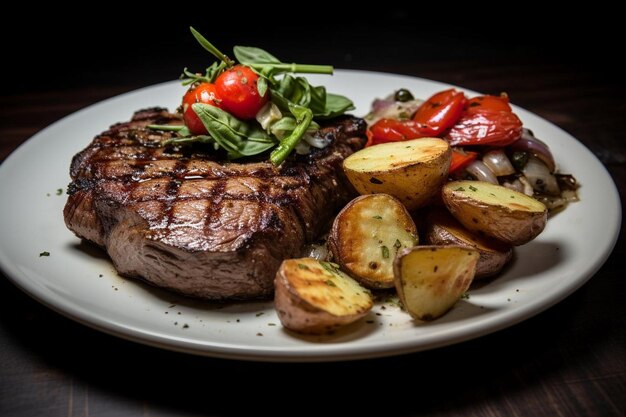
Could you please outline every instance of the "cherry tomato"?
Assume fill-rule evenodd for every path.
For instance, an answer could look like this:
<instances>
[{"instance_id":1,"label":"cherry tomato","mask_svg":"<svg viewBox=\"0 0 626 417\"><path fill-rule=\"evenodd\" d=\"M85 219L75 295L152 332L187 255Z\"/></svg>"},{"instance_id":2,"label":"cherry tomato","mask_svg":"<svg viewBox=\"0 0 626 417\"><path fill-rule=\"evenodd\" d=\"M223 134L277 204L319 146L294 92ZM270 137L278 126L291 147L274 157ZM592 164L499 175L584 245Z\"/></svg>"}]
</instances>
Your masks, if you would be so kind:
<instances>
[{"instance_id":1,"label":"cherry tomato","mask_svg":"<svg viewBox=\"0 0 626 417\"><path fill-rule=\"evenodd\" d=\"M471 99L467 102L466 107L466 113L489 112L493 112L506 111L511 112L512 110L509 104L508 98L506 95L498 96L486 95L488 96L478 96Z\"/></svg>"},{"instance_id":2,"label":"cherry tomato","mask_svg":"<svg viewBox=\"0 0 626 417\"><path fill-rule=\"evenodd\" d=\"M452 155L451 162L449 170L449 174L453 174L462 170L471 162L477 158L478 152L464 151L458 149L452 148Z\"/></svg>"},{"instance_id":3,"label":"cherry tomato","mask_svg":"<svg viewBox=\"0 0 626 417\"><path fill-rule=\"evenodd\" d=\"M420 126L420 130L423 136L438 136L442 134L449 128L453 126L462 115L466 102L464 94L453 89L449 89L438 93L431 97L419 107L413 118Z\"/></svg>"},{"instance_id":4,"label":"cherry tomato","mask_svg":"<svg viewBox=\"0 0 626 417\"><path fill-rule=\"evenodd\" d=\"M429 136L421 132L419 124L411 120L405 120L387 119L385 118L378 121L367 130L368 141L365 147L383 143L401 141Z\"/></svg>"},{"instance_id":5,"label":"cherry tomato","mask_svg":"<svg viewBox=\"0 0 626 417\"><path fill-rule=\"evenodd\" d=\"M222 101L219 94L217 93L215 84L209 83L202 83L189 89L183 98L183 118L185 124L194 135L206 135L207 131L203 124L191 107L192 104L197 103L203 103L222 108L221 103Z\"/></svg>"},{"instance_id":6,"label":"cherry tomato","mask_svg":"<svg viewBox=\"0 0 626 417\"><path fill-rule=\"evenodd\" d=\"M510 111L475 111L471 113L468 112L462 116L455 125L451 128L446 136L451 146L476 145L507 146L520 138L522 133L522 123L518 117Z\"/></svg>"},{"instance_id":7,"label":"cherry tomato","mask_svg":"<svg viewBox=\"0 0 626 417\"><path fill-rule=\"evenodd\" d=\"M267 91L264 96L260 96L257 88L258 76L248 67L241 65L237 65L221 73L215 81L217 91L222 99L221 107L236 117L244 120L253 119L261 108L269 101L269 94Z\"/></svg>"}]
</instances>

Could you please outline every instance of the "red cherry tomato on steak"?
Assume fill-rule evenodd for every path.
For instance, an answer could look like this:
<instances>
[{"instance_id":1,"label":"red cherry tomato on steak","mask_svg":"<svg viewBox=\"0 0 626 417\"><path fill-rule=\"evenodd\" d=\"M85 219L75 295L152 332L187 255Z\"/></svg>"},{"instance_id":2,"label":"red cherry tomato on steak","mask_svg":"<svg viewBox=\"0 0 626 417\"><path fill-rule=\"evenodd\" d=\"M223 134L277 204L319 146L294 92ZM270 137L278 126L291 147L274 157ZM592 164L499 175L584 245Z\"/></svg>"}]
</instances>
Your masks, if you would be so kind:
<instances>
[{"instance_id":1,"label":"red cherry tomato on steak","mask_svg":"<svg viewBox=\"0 0 626 417\"><path fill-rule=\"evenodd\" d=\"M236 117L244 120L253 119L261 108L269 101L269 94L267 91L264 96L260 96L257 88L258 76L248 67L241 65L237 65L221 73L215 81L217 91L222 99L221 107Z\"/></svg>"},{"instance_id":2,"label":"red cherry tomato on steak","mask_svg":"<svg viewBox=\"0 0 626 417\"><path fill-rule=\"evenodd\" d=\"M368 140L366 147L383 143L401 141L429 136L422 133L419 127L419 124L411 120L404 120L388 119L384 118L379 120L369 128L367 132Z\"/></svg>"},{"instance_id":3,"label":"red cherry tomato on steak","mask_svg":"<svg viewBox=\"0 0 626 417\"><path fill-rule=\"evenodd\" d=\"M449 128L455 124L462 114L467 100L462 92L457 92L454 88L437 93L431 97L419 107L413 118L420 126L420 130L423 136L440 136Z\"/></svg>"},{"instance_id":4,"label":"red cherry tomato on steak","mask_svg":"<svg viewBox=\"0 0 626 417\"><path fill-rule=\"evenodd\" d=\"M191 107L192 104L197 103L204 103L221 108L221 104L222 100L217 92L215 84L205 82L189 89L183 98L183 116L184 122L192 134L197 135L206 135L207 131L203 124Z\"/></svg>"}]
</instances>

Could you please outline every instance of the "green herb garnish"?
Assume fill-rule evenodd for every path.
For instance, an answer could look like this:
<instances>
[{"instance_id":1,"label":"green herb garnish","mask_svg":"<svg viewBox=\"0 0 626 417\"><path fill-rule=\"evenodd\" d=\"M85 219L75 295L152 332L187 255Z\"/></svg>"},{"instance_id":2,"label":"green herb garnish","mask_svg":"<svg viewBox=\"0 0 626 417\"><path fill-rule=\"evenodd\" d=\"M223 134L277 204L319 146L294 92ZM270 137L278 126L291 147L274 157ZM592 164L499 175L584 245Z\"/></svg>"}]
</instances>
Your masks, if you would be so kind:
<instances>
[{"instance_id":1,"label":"green herb garnish","mask_svg":"<svg viewBox=\"0 0 626 417\"><path fill-rule=\"evenodd\" d=\"M468 188L472 191L475 192L477 191L477 188L471 185L470 184Z\"/></svg>"},{"instance_id":2,"label":"green herb garnish","mask_svg":"<svg viewBox=\"0 0 626 417\"><path fill-rule=\"evenodd\" d=\"M384 219L381 217L383 216L377 215L376 215L372 217L375 219L380 220Z\"/></svg>"},{"instance_id":3,"label":"green herb garnish","mask_svg":"<svg viewBox=\"0 0 626 417\"><path fill-rule=\"evenodd\" d=\"M46 251L44 251L39 254L39 257L48 257L50 256L50 252Z\"/></svg>"},{"instance_id":4,"label":"green herb garnish","mask_svg":"<svg viewBox=\"0 0 626 417\"><path fill-rule=\"evenodd\" d=\"M329 279L324 282L329 286L334 287L338 286L331 280Z\"/></svg>"},{"instance_id":5,"label":"green herb garnish","mask_svg":"<svg viewBox=\"0 0 626 417\"><path fill-rule=\"evenodd\" d=\"M177 136L163 142L163 145L184 145L194 143L208 144L225 151L229 160L256 155L272 150L268 159L276 166L280 165L291 153L307 132L319 129L319 124L315 121L335 117L355 108L353 102L344 96L328 93L324 86L312 86L305 77L295 77L289 74L299 73L332 74L334 69L329 65L316 65L285 63L263 49L244 46L235 46L232 53L240 64L248 67L259 76L257 83L257 91L263 98L269 91L271 104L280 110L281 117L263 128L256 120L244 121L216 107L207 104L197 103L191 106L209 134L193 136L186 127L150 125L147 128L175 132ZM233 67L237 62L223 53L191 26L191 32L200 45L219 60L209 66L204 74L194 73L185 68L181 77L184 86L205 82L214 82L221 73ZM281 123L286 119L293 121L291 130L273 130L273 125Z\"/></svg>"},{"instance_id":6,"label":"green herb garnish","mask_svg":"<svg viewBox=\"0 0 626 417\"><path fill-rule=\"evenodd\" d=\"M389 250L387 246L383 246L381 247L382 251L382 254L383 258L389 258Z\"/></svg>"}]
</instances>

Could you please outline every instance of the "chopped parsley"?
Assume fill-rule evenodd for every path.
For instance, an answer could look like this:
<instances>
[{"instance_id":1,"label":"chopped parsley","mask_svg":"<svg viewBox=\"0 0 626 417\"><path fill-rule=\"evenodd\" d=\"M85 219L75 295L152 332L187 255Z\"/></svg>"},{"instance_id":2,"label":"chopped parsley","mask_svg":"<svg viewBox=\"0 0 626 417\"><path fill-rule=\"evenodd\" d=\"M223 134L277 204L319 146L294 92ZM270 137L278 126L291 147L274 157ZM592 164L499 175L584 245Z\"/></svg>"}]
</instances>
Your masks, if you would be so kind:
<instances>
[{"instance_id":1,"label":"chopped parsley","mask_svg":"<svg viewBox=\"0 0 626 417\"><path fill-rule=\"evenodd\" d=\"M471 185L470 184L468 188L472 191L476 192L477 190L477 188Z\"/></svg>"},{"instance_id":2,"label":"chopped parsley","mask_svg":"<svg viewBox=\"0 0 626 417\"><path fill-rule=\"evenodd\" d=\"M64 189L60 188L56 190L56 195L60 196L61 194L62 196L63 191L63 190Z\"/></svg>"},{"instance_id":3,"label":"chopped parsley","mask_svg":"<svg viewBox=\"0 0 626 417\"><path fill-rule=\"evenodd\" d=\"M376 215L372 217L375 219L380 220L384 219L381 217L383 216L377 215Z\"/></svg>"},{"instance_id":4,"label":"chopped parsley","mask_svg":"<svg viewBox=\"0 0 626 417\"><path fill-rule=\"evenodd\" d=\"M398 240L400 239L396 239L395 243L394 244L394 248L396 248L396 251L400 249L402 246L401 242Z\"/></svg>"},{"instance_id":5,"label":"chopped parsley","mask_svg":"<svg viewBox=\"0 0 626 417\"><path fill-rule=\"evenodd\" d=\"M257 314L256 312L256 317L259 317L263 315L265 313L263 312L258 312Z\"/></svg>"},{"instance_id":6,"label":"chopped parsley","mask_svg":"<svg viewBox=\"0 0 626 417\"><path fill-rule=\"evenodd\" d=\"M50 256L50 252L46 251L44 251L39 254L39 257L48 257Z\"/></svg>"},{"instance_id":7,"label":"chopped parsley","mask_svg":"<svg viewBox=\"0 0 626 417\"><path fill-rule=\"evenodd\" d=\"M297 264L299 269L305 270L309 270L310 269L307 265L300 263Z\"/></svg>"},{"instance_id":8,"label":"chopped parsley","mask_svg":"<svg viewBox=\"0 0 626 417\"><path fill-rule=\"evenodd\" d=\"M457 187L459 188L454 189L454 191L464 191L466 190L462 187Z\"/></svg>"},{"instance_id":9,"label":"chopped parsley","mask_svg":"<svg viewBox=\"0 0 626 417\"><path fill-rule=\"evenodd\" d=\"M469 293L465 292L467 293L463 293L460 298L463 299L469 299L470 297Z\"/></svg>"},{"instance_id":10,"label":"chopped parsley","mask_svg":"<svg viewBox=\"0 0 626 417\"><path fill-rule=\"evenodd\" d=\"M331 280L329 279L324 282L329 286L334 287L336 287L336 284Z\"/></svg>"},{"instance_id":11,"label":"chopped parsley","mask_svg":"<svg viewBox=\"0 0 626 417\"><path fill-rule=\"evenodd\" d=\"M382 254L383 258L389 258L389 250L386 245L381 247L382 250Z\"/></svg>"}]
</instances>

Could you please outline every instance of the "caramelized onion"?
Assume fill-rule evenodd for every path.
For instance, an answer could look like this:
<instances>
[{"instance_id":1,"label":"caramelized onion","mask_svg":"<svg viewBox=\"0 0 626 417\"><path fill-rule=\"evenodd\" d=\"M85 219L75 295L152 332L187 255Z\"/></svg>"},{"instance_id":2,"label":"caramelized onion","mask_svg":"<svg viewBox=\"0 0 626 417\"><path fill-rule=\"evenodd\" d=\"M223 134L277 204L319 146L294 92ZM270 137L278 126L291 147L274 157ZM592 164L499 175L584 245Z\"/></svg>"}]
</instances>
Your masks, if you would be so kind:
<instances>
[{"instance_id":1,"label":"caramelized onion","mask_svg":"<svg viewBox=\"0 0 626 417\"><path fill-rule=\"evenodd\" d=\"M538 158L531 156L523 169L523 174L532 186L534 190L541 194L554 195L560 195L560 190L555 176L551 174L548 167Z\"/></svg>"},{"instance_id":2,"label":"caramelized onion","mask_svg":"<svg viewBox=\"0 0 626 417\"><path fill-rule=\"evenodd\" d=\"M477 180L482 181L489 182L493 184L498 184L498 180L492 171L483 162L479 160L472 161L465 170Z\"/></svg>"},{"instance_id":3,"label":"caramelized onion","mask_svg":"<svg viewBox=\"0 0 626 417\"><path fill-rule=\"evenodd\" d=\"M518 140L511 145L511 149L528 151L531 153L543 162L549 170L550 174L554 172L556 168L555 160L549 148L545 143L534 136L530 130L524 128L522 135Z\"/></svg>"},{"instance_id":4,"label":"caramelized onion","mask_svg":"<svg viewBox=\"0 0 626 417\"><path fill-rule=\"evenodd\" d=\"M483 155L482 160L485 165L491 170L496 177L505 176L510 175L515 173L515 170L513 166L503 150L501 149L497 149L489 151Z\"/></svg>"}]
</instances>

